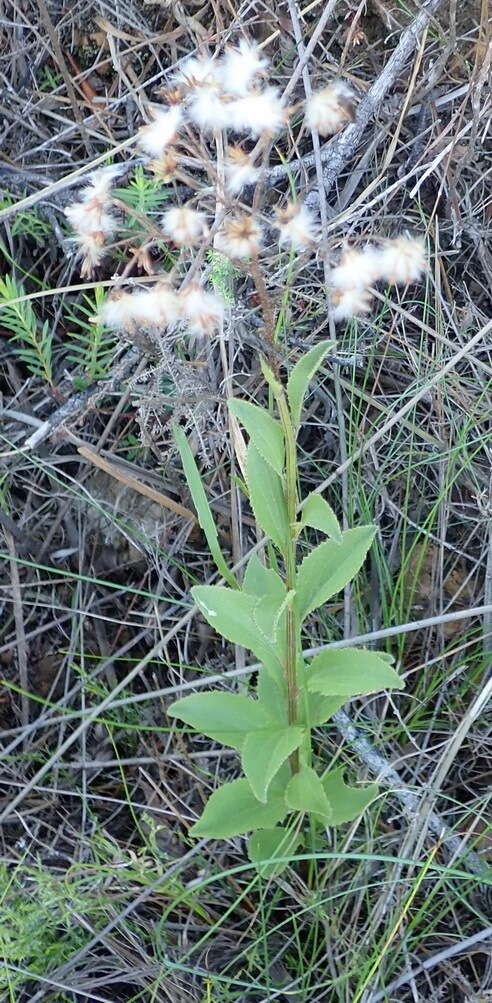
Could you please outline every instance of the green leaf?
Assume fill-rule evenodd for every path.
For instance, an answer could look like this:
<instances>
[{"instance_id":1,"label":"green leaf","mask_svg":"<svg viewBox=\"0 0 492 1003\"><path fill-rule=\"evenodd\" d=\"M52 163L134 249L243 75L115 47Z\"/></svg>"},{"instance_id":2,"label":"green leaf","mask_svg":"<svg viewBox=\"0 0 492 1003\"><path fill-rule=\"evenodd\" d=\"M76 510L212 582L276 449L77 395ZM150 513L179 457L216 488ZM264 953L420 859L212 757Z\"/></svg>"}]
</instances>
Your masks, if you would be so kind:
<instances>
[{"instance_id":1,"label":"green leaf","mask_svg":"<svg viewBox=\"0 0 492 1003\"><path fill-rule=\"evenodd\" d=\"M213 739L233 748L240 749L247 735L257 731L261 734L271 723L271 717L258 702L244 695L219 692L202 692L187 696L172 703L167 712L171 716L177 717L196 730Z\"/></svg>"},{"instance_id":2,"label":"green leaf","mask_svg":"<svg viewBox=\"0 0 492 1003\"><path fill-rule=\"evenodd\" d=\"M224 586L196 586L191 589L193 598L204 617L214 629L228 640L253 651L261 662L270 667L273 658L278 661L274 646L260 633L254 614L259 599L242 591L230 589Z\"/></svg>"},{"instance_id":3,"label":"green leaf","mask_svg":"<svg viewBox=\"0 0 492 1003\"><path fill-rule=\"evenodd\" d=\"M250 502L256 519L263 530L272 540L283 554L286 549L289 529L286 503L282 481L278 475L263 458L254 445L250 443L247 452L247 477Z\"/></svg>"},{"instance_id":4,"label":"green leaf","mask_svg":"<svg viewBox=\"0 0 492 1003\"><path fill-rule=\"evenodd\" d=\"M287 383L287 394L294 426L299 425L304 398L310 382L319 367L330 350L335 346L335 342L326 340L319 343L302 356L293 368Z\"/></svg>"},{"instance_id":5,"label":"green leaf","mask_svg":"<svg viewBox=\"0 0 492 1003\"><path fill-rule=\"evenodd\" d=\"M320 779L313 769L309 767L303 767L300 771L292 776L286 788L285 799L287 804L290 809L309 813L313 812L320 816L327 822L331 822L332 810Z\"/></svg>"},{"instance_id":6,"label":"green leaf","mask_svg":"<svg viewBox=\"0 0 492 1003\"><path fill-rule=\"evenodd\" d=\"M217 531L198 469L188 442L182 429L178 426L174 426L173 430L176 444L179 450L187 483L196 509L199 524L204 533L213 559L220 574L233 588L238 588L237 583L224 558L219 544Z\"/></svg>"},{"instance_id":7,"label":"green leaf","mask_svg":"<svg viewBox=\"0 0 492 1003\"><path fill-rule=\"evenodd\" d=\"M274 397L276 397L283 392L282 386L263 356L260 356L260 366L265 380L272 390Z\"/></svg>"},{"instance_id":8,"label":"green leaf","mask_svg":"<svg viewBox=\"0 0 492 1003\"><path fill-rule=\"evenodd\" d=\"M302 834L280 827L270 829L260 829L253 833L248 842L248 855L251 861L256 867L260 875L266 878L277 876L283 872L289 864L289 860L281 860L276 863L276 858L287 858L296 853L302 841Z\"/></svg>"},{"instance_id":9,"label":"green leaf","mask_svg":"<svg viewBox=\"0 0 492 1003\"><path fill-rule=\"evenodd\" d=\"M283 432L280 423L271 417L269 413L262 408L246 401L231 398L228 402L229 409L241 422L245 427L252 442L261 455L280 476L283 472L285 457L285 452Z\"/></svg>"},{"instance_id":10,"label":"green leaf","mask_svg":"<svg viewBox=\"0 0 492 1003\"><path fill-rule=\"evenodd\" d=\"M243 586L243 590L248 593L257 597L267 596L273 599L277 599L281 600L285 597L286 593L285 585L278 574L274 569L265 567L265 566L254 552L250 558L247 565L244 577Z\"/></svg>"},{"instance_id":11,"label":"green leaf","mask_svg":"<svg viewBox=\"0 0 492 1003\"><path fill-rule=\"evenodd\" d=\"M312 661L307 677L307 683L309 691L325 695L349 697L364 695L384 689L395 688L404 688L404 683L392 667L375 652L350 648L329 649L317 655Z\"/></svg>"},{"instance_id":12,"label":"green leaf","mask_svg":"<svg viewBox=\"0 0 492 1003\"><path fill-rule=\"evenodd\" d=\"M287 810L282 793L272 792L267 803L263 804L256 799L247 780L242 778L222 786L211 795L200 818L190 830L191 834L198 837L219 838L227 838L243 834L257 828L269 828L274 826L285 817Z\"/></svg>"},{"instance_id":13,"label":"green leaf","mask_svg":"<svg viewBox=\"0 0 492 1003\"><path fill-rule=\"evenodd\" d=\"M300 718L302 723L311 728L317 727L325 723L332 718L336 711L346 703L346 698L329 696L322 696L318 694L308 693L307 696L308 704L307 711L301 707L300 712ZM309 713L309 719L305 716Z\"/></svg>"},{"instance_id":14,"label":"green leaf","mask_svg":"<svg viewBox=\"0 0 492 1003\"><path fill-rule=\"evenodd\" d=\"M275 674L270 670L263 666L259 669L256 690L259 701L267 707L273 719L282 726L287 725L287 699L285 681L282 671L280 667ZM316 698L310 693L309 698L320 702L320 697Z\"/></svg>"},{"instance_id":15,"label":"green leaf","mask_svg":"<svg viewBox=\"0 0 492 1003\"><path fill-rule=\"evenodd\" d=\"M301 517L301 527L308 526L319 530L325 533L338 543L342 543L343 537L338 520L333 510L326 500L320 495L313 492L307 496L302 508Z\"/></svg>"},{"instance_id":16,"label":"green leaf","mask_svg":"<svg viewBox=\"0 0 492 1003\"><path fill-rule=\"evenodd\" d=\"M297 576L296 601L301 622L309 613L335 595L355 576L362 564L376 532L376 528L370 525L347 530L342 535L342 543L336 543L330 540L324 542L314 549L301 563Z\"/></svg>"},{"instance_id":17,"label":"green leaf","mask_svg":"<svg viewBox=\"0 0 492 1003\"><path fill-rule=\"evenodd\" d=\"M271 782L284 762L292 752L300 746L304 736L302 728L291 726L281 728L274 726L258 731L253 731L246 736L242 749L241 758L243 769L255 796L262 802L266 802L268 790Z\"/></svg>"},{"instance_id":18,"label":"green leaf","mask_svg":"<svg viewBox=\"0 0 492 1003\"><path fill-rule=\"evenodd\" d=\"M326 795L332 807L333 815L331 825L338 825L351 821L358 817L378 795L378 787L375 783L361 789L349 787L343 781L344 767L329 772L321 781Z\"/></svg>"}]
</instances>

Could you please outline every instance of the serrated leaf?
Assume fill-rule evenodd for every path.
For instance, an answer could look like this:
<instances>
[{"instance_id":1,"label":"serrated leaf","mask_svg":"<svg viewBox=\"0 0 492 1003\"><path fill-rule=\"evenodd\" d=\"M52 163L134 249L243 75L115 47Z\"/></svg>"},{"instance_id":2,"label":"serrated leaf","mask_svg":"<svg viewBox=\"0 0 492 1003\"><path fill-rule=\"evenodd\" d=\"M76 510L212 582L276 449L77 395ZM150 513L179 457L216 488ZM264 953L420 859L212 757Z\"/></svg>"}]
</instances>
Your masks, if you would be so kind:
<instances>
[{"instance_id":1,"label":"serrated leaf","mask_svg":"<svg viewBox=\"0 0 492 1003\"><path fill-rule=\"evenodd\" d=\"M280 859L276 864L276 858L287 858L296 853L302 841L302 835L279 826L272 829L260 829L253 833L248 842L248 855L251 861L256 867L261 877L268 878L280 875L288 867L289 861Z\"/></svg>"},{"instance_id":2,"label":"serrated leaf","mask_svg":"<svg viewBox=\"0 0 492 1003\"><path fill-rule=\"evenodd\" d=\"M297 684L299 692L303 694L302 698L298 702L298 723L305 727L312 728L319 726L327 722L340 707L346 702L345 698L330 696L326 697L307 691L308 668L303 659L299 658L297 662Z\"/></svg>"},{"instance_id":3,"label":"serrated leaf","mask_svg":"<svg viewBox=\"0 0 492 1003\"><path fill-rule=\"evenodd\" d=\"M281 477L283 472L285 456L284 438L281 424L262 408L249 402L232 398L228 403L229 409L245 427L251 441L262 456Z\"/></svg>"},{"instance_id":4,"label":"serrated leaf","mask_svg":"<svg viewBox=\"0 0 492 1003\"><path fill-rule=\"evenodd\" d=\"M334 341L325 340L316 345L301 357L292 370L287 383L287 393L293 422L295 426L299 425L304 398L310 382L319 367L328 353L335 345Z\"/></svg>"},{"instance_id":5,"label":"serrated leaf","mask_svg":"<svg viewBox=\"0 0 492 1003\"><path fill-rule=\"evenodd\" d=\"M323 818L325 822L331 822L332 810L320 779L313 769L309 767L303 767L300 771L292 776L286 788L285 797L286 803L290 809L308 813L315 813Z\"/></svg>"},{"instance_id":6,"label":"serrated leaf","mask_svg":"<svg viewBox=\"0 0 492 1003\"><path fill-rule=\"evenodd\" d=\"M172 703L166 712L171 716L177 717L198 731L212 739L232 748L240 749L247 735L257 731L261 735L271 722L271 717L259 703L245 695L217 692L202 692L187 696Z\"/></svg>"},{"instance_id":7,"label":"serrated leaf","mask_svg":"<svg viewBox=\"0 0 492 1003\"><path fill-rule=\"evenodd\" d=\"M258 828L269 828L274 826L286 816L287 809L281 793L273 792L265 805L256 799L247 780L242 778L222 786L211 795L199 820L190 830L191 834L198 837L219 838L228 838L246 833Z\"/></svg>"},{"instance_id":8,"label":"serrated leaf","mask_svg":"<svg viewBox=\"0 0 492 1003\"><path fill-rule=\"evenodd\" d=\"M372 693L383 689L404 688L404 683L392 667L375 652L351 648L328 649L313 658L307 677L307 684L309 692L320 693L327 696L342 696L346 698Z\"/></svg>"},{"instance_id":9,"label":"serrated leaf","mask_svg":"<svg viewBox=\"0 0 492 1003\"><path fill-rule=\"evenodd\" d=\"M324 542L314 549L302 562L298 572L296 590L296 604L301 621L310 613L340 591L358 572L365 558L377 529L373 526L364 526L347 530L342 535L342 543L337 543L330 540Z\"/></svg>"},{"instance_id":10,"label":"serrated leaf","mask_svg":"<svg viewBox=\"0 0 492 1003\"><path fill-rule=\"evenodd\" d=\"M241 753L241 760L243 769L255 796L262 802L266 802L269 787L271 782L282 765L295 749L299 748L304 736L304 732L300 727L290 726L282 728L271 726L266 729L251 732L245 738Z\"/></svg>"},{"instance_id":11,"label":"serrated leaf","mask_svg":"<svg viewBox=\"0 0 492 1003\"><path fill-rule=\"evenodd\" d=\"M253 651L261 662L271 668L273 658L278 664L278 659L273 644L269 643L259 631L254 616L257 598L242 591L230 589L225 586L196 586L191 589L192 596L203 616L216 631L228 640Z\"/></svg>"},{"instance_id":12,"label":"serrated leaf","mask_svg":"<svg viewBox=\"0 0 492 1003\"><path fill-rule=\"evenodd\" d=\"M320 495L313 492L307 496L302 508L301 517L301 527L308 526L317 529L325 533L337 543L342 543L343 537L338 520L333 510L326 500Z\"/></svg>"},{"instance_id":13,"label":"serrated leaf","mask_svg":"<svg viewBox=\"0 0 492 1003\"><path fill-rule=\"evenodd\" d=\"M247 477L250 502L256 519L263 530L272 540L281 552L285 552L289 532L289 528L285 496L282 481L280 477L263 458L254 445L250 444L247 451Z\"/></svg>"},{"instance_id":14,"label":"serrated leaf","mask_svg":"<svg viewBox=\"0 0 492 1003\"><path fill-rule=\"evenodd\" d=\"M279 575L274 569L266 567L260 560L257 554L253 553L249 559L244 576L243 587L244 591L256 597L267 596L273 599L277 599L281 600L285 597L286 591L285 585Z\"/></svg>"},{"instance_id":15,"label":"serrated leaf","mask_svg":"<svg viewBox=\"0 0 492 1003\"><path fill-rule=\"evenodd\" d=\"M196 463L184 432L179 426L174 426L173 431L177 447L179 451L186 479L195 506L199 524L205 535L211 555L220 574L233 588L237 588L237 583L224 558L219 544L217 530Z\"/></svg>"},{"instance_id":16,"label":"serrated leaf","mask_svg":"<svg viewBox=\"0 0 492 1003\"><path fill-rule=\"evenodd\" d=\"M379 790L377 784L372 784L364 788L355 788L347 786L344 782L343 777L344 767L329 772L321 781L326 795L331 805L333 813L331 824L338 825L352 821L365 811L369 804L373 802L378 794Z\"/></svg>"}]
</instances>

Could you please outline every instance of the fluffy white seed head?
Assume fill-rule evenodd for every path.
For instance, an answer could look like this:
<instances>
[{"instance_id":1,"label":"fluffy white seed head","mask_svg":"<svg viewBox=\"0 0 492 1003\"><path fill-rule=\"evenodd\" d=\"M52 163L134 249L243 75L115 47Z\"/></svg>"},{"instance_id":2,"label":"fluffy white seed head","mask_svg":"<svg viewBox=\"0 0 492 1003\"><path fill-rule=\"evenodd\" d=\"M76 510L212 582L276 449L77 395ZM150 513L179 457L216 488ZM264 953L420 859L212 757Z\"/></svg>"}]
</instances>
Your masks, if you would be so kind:
<instances>
[{"instance_id":1,"label":"fluffy white seed head","mask_svg":"<svg viewBox=\"0 0 492 1003\"><path fill-rule=\"evenodd\" d=\"M239 194L245 186L256 183L261 173L260 168L254 166L249 155L238 146L228 148L225 163L225 170L226 188L232 194Z\"/></svg>"},{"instance_id":2,"label":"fluffy white seed head","mask_svg":"<svg viewBox=\"0 0 492 1003\"><path fill-rule=\"evenodd\" d=\"M246 260L258 254L262 239L262 232L260 224L251 216L243 213L225 219L220 229L216 235L215 248L234 260Z\"/></svg>"},{"instance_id":3,"label":"fluffy white seed head","mask_svg":"<svg viewBox=\"0 0 492 1003\"><path fill-rule=\"evenodd\" d=\"M205 290L199 283L191 283L178 293L178 300L180 316L190 333L197 336L210 335L216 330L222 320L224 312L223 302L218 296Z\"/></svg>"},{"instance_id":4,"label":"fluffy white seed head","mask_svg":"<svg viewBox=\"0 0 492 1003\"><path fill-rule=\"evenodd\" d=\"M288 111L282 103L278 90L271 86L260 92L254 92L231 102L228 106L228 125L237 133L248 133L253 138L259 137L262 133L275 134L285 125L288 115Z\"/></svg>"},{"instance_id":5,"label":"fluffy white seed head","mask_svg":"<svg viewBox=\"0 0 492 1003\"><path fill-rule=\"evenodd\" d=\"M332 296L332 300L334 307L333 314L335 321L347 320L353 317L370 312L372 301L372 297L367 289L357 288L351 289L335 290Z\"/></svg>"},{"instance_id":6,"label":"fluffy white seed head","mask_svg":"<svg viewBox=\"0 0 492 1003\"><path fill-rule=\"evenodd\" d=\"M269 61L262 56L257 46L252 44L243 38L239 43L238 48L227 49L224 57L219 66L220 76L224 89L227 93L239 96L246 95L259 74L263 75Z\"/></svg>"},{"instance_id":7,"label":"fluffy white seed head","mask_svg":"<svg viewBox=\"0 0 492 1003\"><path fill-rule=\"evenodd\" d=\"M191 56L183 61L178 71L173 77L173 84L178 87L182 87L188 90L200 87L204 85L208 86L215 85L220 83L220 75L218 62L213 60L208 57L195 57Z\"/></svg>"},{"instance_id":8,"label":"fluffy white seed head","mask_svg":"<svg viewBox=\"0 0 492 1003\"><path fill-rule=\"evenodd\" d=\"M342 81L334 81L332 84L312 94L306 102L305 118L307 126L317 132L324 137L335 134L354 118L355 104L355 95L351 88Z\"/></svg>"},{"instance_id":9,"label":"fluffy white seed head","mask_svg":"<svg viewBox=\"0 0 492 1003\"><path fill-rule=\"evenodd\" d=\"M78 256L82 256L82 261L80 269L80 274L82 278L91 278L95 270L101 263L105 254L105 235L102 233L80 233L72 238L78 249Z\"/></svg>"},{"instance_id":10,"label":"fluffy white seed head","mask_svg":"<svg viewBox=\"0 0 492 1003\"><path fill-rule=\"evenodd\" d=\"M331 273L330 280L332 285L339 290L348 290L365 288L373 284L382 277L382 256L380 251L370 245L360 250L353 248L346 248L342 255L340 263Z\"/></svg>"},{"instance_id":11,"label":"fluffy white seed head","mask_svg":"<svg viewBox=\"0 0 492 1003\"><path fill-rule=\"evenodd\" d=\"M112 214L104 210L98 202L87 201L74 203L65 209L65 215L72 226L78 235L85 235L95 233L101 233L108 237L114 232L117 226L117 220Z\"/></svg>"},{"instance_id":12,"label":"fluffy white seed head","mask_svg":"<svg viewBox=\"0 0 492 1003\"><path fill-rule=\"evenodd\" d=\"M228 106L222 94L216 87L201 87L194 92L188 107L188 113L191 120L202 132L211 133L221 130L227 126L229 121L229 115Z\"/></svg>"},{"instance_id":13,"label":"fluffy white seed head","mask_svg":"<svg viewBox=\"0 0 492 1003\"><path fill-rule=\"evenodd\" d=\"M184 206L182 207L175 207L168 209L162 218L162 227L166 235L170 237L178 246L192 246L197 244L209 232L204 213Z\"/></svg>"},{"instance_id":14,"label":"fluffy white seed head","mask_svg":"<svg viewBox=\"0 0 492 1003\"><path fill-rule=\"evenodd\" d=\"M131 294L120 291L116 291L109 296L101 308L97 319L105 326L111 330L130 330L133 326L132 302L133 298Z\"/></svg>"},{"instance_id":15,"label":"fluffy white seed head","mask_svg":"<svg viewBox=\"0 0 492 1003\"><path fill-rule=\"evenodd\" d=\"M380 277L389 283L406 285L419 280L428 266L424 240L403 235L390 241L381 252L381 272Z\"/></svg>"},{"instance_id":16,"label":"fluffy white seed head","mask_svg":"<svg viewBox=\"0 0 492 1003\"><path fill-rule=\"evenodd\" d=\"M314 215L307 207L298 203L290 202L285 209L277 210L277 226L279 230L279 243L287 245L293 249L301 251L312 245L319 237L319 230Z\"/></svg>"},{"instance_id":17,"label":"fluffy white seed head","mask_svg":"<svg viewBox=\"0 0 492 1003\"><path fill-rule=\"evenodd\" d=\"M153 289L145 290L138 290L132 293L117 292L108 298L101 309L99 317L103 324L113 330L133 331L139 328L162 329L174 326L179 316L178 299L176 292L165 282L159 282Z\"/></svg>"},{"instance_id":18,"label":"fluffy white seed head","mask_svg":"<svg viewBox=\"0 0 492 1003\"><path fill-rule=\"evenodd\" d=\"M183 122L183 112L180 105L173 105L166 109L152 109L153 121L139 130L138 139L138 144L143 151L153 157L157 158L161 156L166 147L173 143Z\"/></svg>"},{"instance_id":19,"label":"fluffy white seed head","mask_svg":"<svg viewBox=\"0 0 492 1003\"><path fill-rule=\"evenodd\" d=\"M118 164L114 166L106 167L97 169L89 175L89 185L82 193L82 200L89 200L96 199L106 206L110 200L110 190L114 180L121 172L121 168Z\"/></svg>"}]
</instances>

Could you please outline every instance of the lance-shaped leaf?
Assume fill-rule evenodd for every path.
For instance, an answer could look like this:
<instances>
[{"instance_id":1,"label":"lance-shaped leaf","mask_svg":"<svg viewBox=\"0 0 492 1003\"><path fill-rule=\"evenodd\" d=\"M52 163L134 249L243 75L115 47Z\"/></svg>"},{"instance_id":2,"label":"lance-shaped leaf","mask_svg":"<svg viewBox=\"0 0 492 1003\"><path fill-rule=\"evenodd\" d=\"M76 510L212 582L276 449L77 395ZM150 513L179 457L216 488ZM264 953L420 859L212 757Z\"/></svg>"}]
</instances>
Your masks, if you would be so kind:
<instances>
[{"instance_id":1,"label":"lance-shaped leaf","mask_svg":"<svg viewBox=\"0 0 492 1003\"><path fill-rule=\"evenodd\" d=\"M263 458L254 445L250 443L247 453L247 477L250 502L256 519L263 530L272 540L281 552L285 553L289 530L286 502L281 478Z\"/></svg>"},{"instance_id":2,"label":"lance-shaped leaf","mask_svg":"<svg viewBox=\"0 0 492 1003\"><path fill-rule=\"evenodd\" d=\"M270 784L282 765L291 753L300 746L304 736L303 730L299 727L291 726L283 727L272 725L260 731L253 731L246 736L242 748L241 760L244 772L256 797L262 802L266 802Z\"/></svg>"},{"instance_id":3,"label":"lance-shaped leaf","mask_svg":"<svg viewBox=\"0 0 492 1003\"><path fill-rule=\"evenodd\" d=\"M183 430L178 426L174 426L174 437L179 450L187 483L196 509L199 524L204 533L213 559L220 574L233 588L237 588L237 583L224 558L219 544L217 531L213 517L193 455Z\"/></svg>"},{"instance_id":4,"label":"lance-shaped leaf","mask_svg":"<svg viewBox=\"0 0 492 1003\"><path fill-rule=\"evenodd\" d=\"M260 703L244 695L219 692L201 692L187 696L172 703L167 713L178 718L212 739L232 748L240 749L247 735L255 732L262 733L271 724L271 717Z\"/></svg>"},{"instance_id":5,"label":"lance-shaped leaf","mask_svg":"<svg viewBox=\"0 0 492 1003\"><path fill-rule=\"evenodd\" d=\"M272 568L267 568L260 560L257 554L253 553L249 559L246 568L243 584L243 591L258 597L268 596L269 598L282 600L286 594L286 589L282 580L276 571Z\"/></svg>"},{"instance_id":6,"label":"lance-shaped leaf","mask_svg":"<svg viewBox=\"0 0 492 1003\"><path fill-rule=\"evenodd\" d=\"M338 543L342 543L343 538L338 520L333 510L326 500L320 495L313 492L307 496L302 508L300 523L302 527L307 526L317 529L326 534Z\"/></svg>"},{"instance_id":7,"label":"lance-shaped leaf","mask_svg":"<svg viewBox=\"0 0 492 1003\"><path fill-rule=\"evenodd\" d=\"M251 441L262 456L279 475L283 474L285 455L284 439L282 428L279 422L272 418L270 414L262 408L242 400L232 399L228 401L229 410L236 416L246 429Z\"/></svg>"},{"instance_id":8,"label":"lance-shaped leaf","mask_svg":"<svg viewBox=\"0 0 492 1003\"><path fill-rule=\"evenodd\" d=\"M273 644L267 642L264 635L260 633L254 614L258 599L254 596L222 586L197 586L191 589L193 598L204 617L215 630L228 640L253 651L264 664L271 668L273 658L275 665L279 661Z\"/></svg>"},{"instance_id":9,"label":"lance-shaped leaf","mask_svg":"<svg viewBox=\"0 0 492 1003\"><path fill-rule=\"evenodd\" d=\"M282 793L272 792L266 804L256 799L247 780L242 778L222 786L211 795L200 818L190 830L191 834L198 837L221 838L228 838L246 833L258 828L272 828L285 817L287 810Z\"/></svg>"},{"instance_id":10,"label":"lance-shaped leaf","mask_svg":"<svg viewBox=\"0 0 492 1003\"><path fill-rule=\"evenodd\" d=\"M307 677L307 686L310 691L328 696L341 696L347 698L372 693L383 689L404 688L404 683L392 667L375 652L351 648L329 649L313 657Z\"/></svg>"},{"instance_id":11,"label":"lance-shaped leaf","mask_svg":"<svg viewBox=\"0 0 492 1003\"><path fill-rule=\"evenodd\" d=\"M261 876L266 878L277 876L283 872L288 865L289 860L285 859L296 853L302 841L302 835L279 826L272 829L261 829L253 833L248 842L248 854L251 861L256 867Z\"/></svg>"},{"instance_id":12,"label":"lance-shaped leaf","mask_svg":"<svg viewBox=\"0 0 492 1003\"><path fill-rule=\"evenodd\" d=\"M332 809L320 779L313 769L309 767L305 767L292 776L286 788L285 799L289 809L308 813L312 812L321 817L328 824L332 819Z\"/></svg>"},{"instance_id":13,"label":"lance-shaped leaf","mask_svg":"<svg viewBox=\"0 0 492 1003\"><path fill-rule=\"evenodd\" d=\"M335 346L334 342L325 340L316 345L301 357L292 370L287 383L287 394L293 422L295 426L299 425L304 398L310 382L327 354Z\"/></svg>"},{"instance_id":14,"label":"lance-shaped leaf","mask_svg":"<svg viewBox=\"0 0 492 1003\"><path fill-rule=\"evenodd\" d=\"M351 788L344 783L343 776L344 769L342 767L328 773L321 781L326 795L331 805L333 813L331 824L337 825L354 820L374 801L378 794L378 788L376 784L372 784L364 788Z\"/></svg>"},{"instance_id":15,"label":"lance-shaped leaf","mask_svg":"<svg viewBox=\"0 0 492 1003\"><path fill-rule=\"evenodd\" d=\"M312 611L323 604L348 584L359 570L365 558L376 531L375 526L363 526L345 531L340 544L330 540L324 542L314 549L302 562L298 572L296 589L297 593L296 604L301 621Z\"/></svg>"}]
</instances>

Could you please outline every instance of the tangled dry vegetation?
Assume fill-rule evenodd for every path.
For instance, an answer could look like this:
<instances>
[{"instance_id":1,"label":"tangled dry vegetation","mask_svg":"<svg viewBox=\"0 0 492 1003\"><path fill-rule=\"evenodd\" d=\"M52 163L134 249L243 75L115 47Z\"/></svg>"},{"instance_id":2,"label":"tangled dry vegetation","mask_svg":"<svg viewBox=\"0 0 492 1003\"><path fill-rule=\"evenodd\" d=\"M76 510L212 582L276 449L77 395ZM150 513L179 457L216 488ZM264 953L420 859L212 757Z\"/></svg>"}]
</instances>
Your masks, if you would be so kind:
<instances>
[{"instance_id":1,"label":"tangled dry vegetation","mask_svg":"<svg viewBox=\"0 0 492 1003\"><path fill-rule=\"evenodd\" d=\"M491 380L491 31L487 4L446 0L390 4L386 0L225 4L163 1L63 6L55 0L4 1L0 22L2 99L0 337L1 370L1 725L0 1000L10 1001L232 1001L484 1003L492 998L488 701L492 687ZM200 466L223 549L239 567L260 538L241 486L245 445L240 426L227 416L226 399L269 400L258 361L263 349L283 377L313 344L336 333L337 344L311 388L300 439L303 493L321 484L344 525L375 521L379 536L356 584L310 619L307 647L356 638L392 653L407 687L399 693L358 698L315 734L318 761L344 766L353 783L379 780L380 796L361 819L332 831L270 882L259 877L248 862L242 838L197 841L187 835L211 790L238 773L237 755L175 725L165 712L176 696L205 684L246 693L254 680L243 649L222 643L191 605L190 587L215 577L169 431L173 422L185 428ZM195 79L207 64L206 100ZM209 73L223 59L220 82Z\"/></svg>"}]
</instances>

